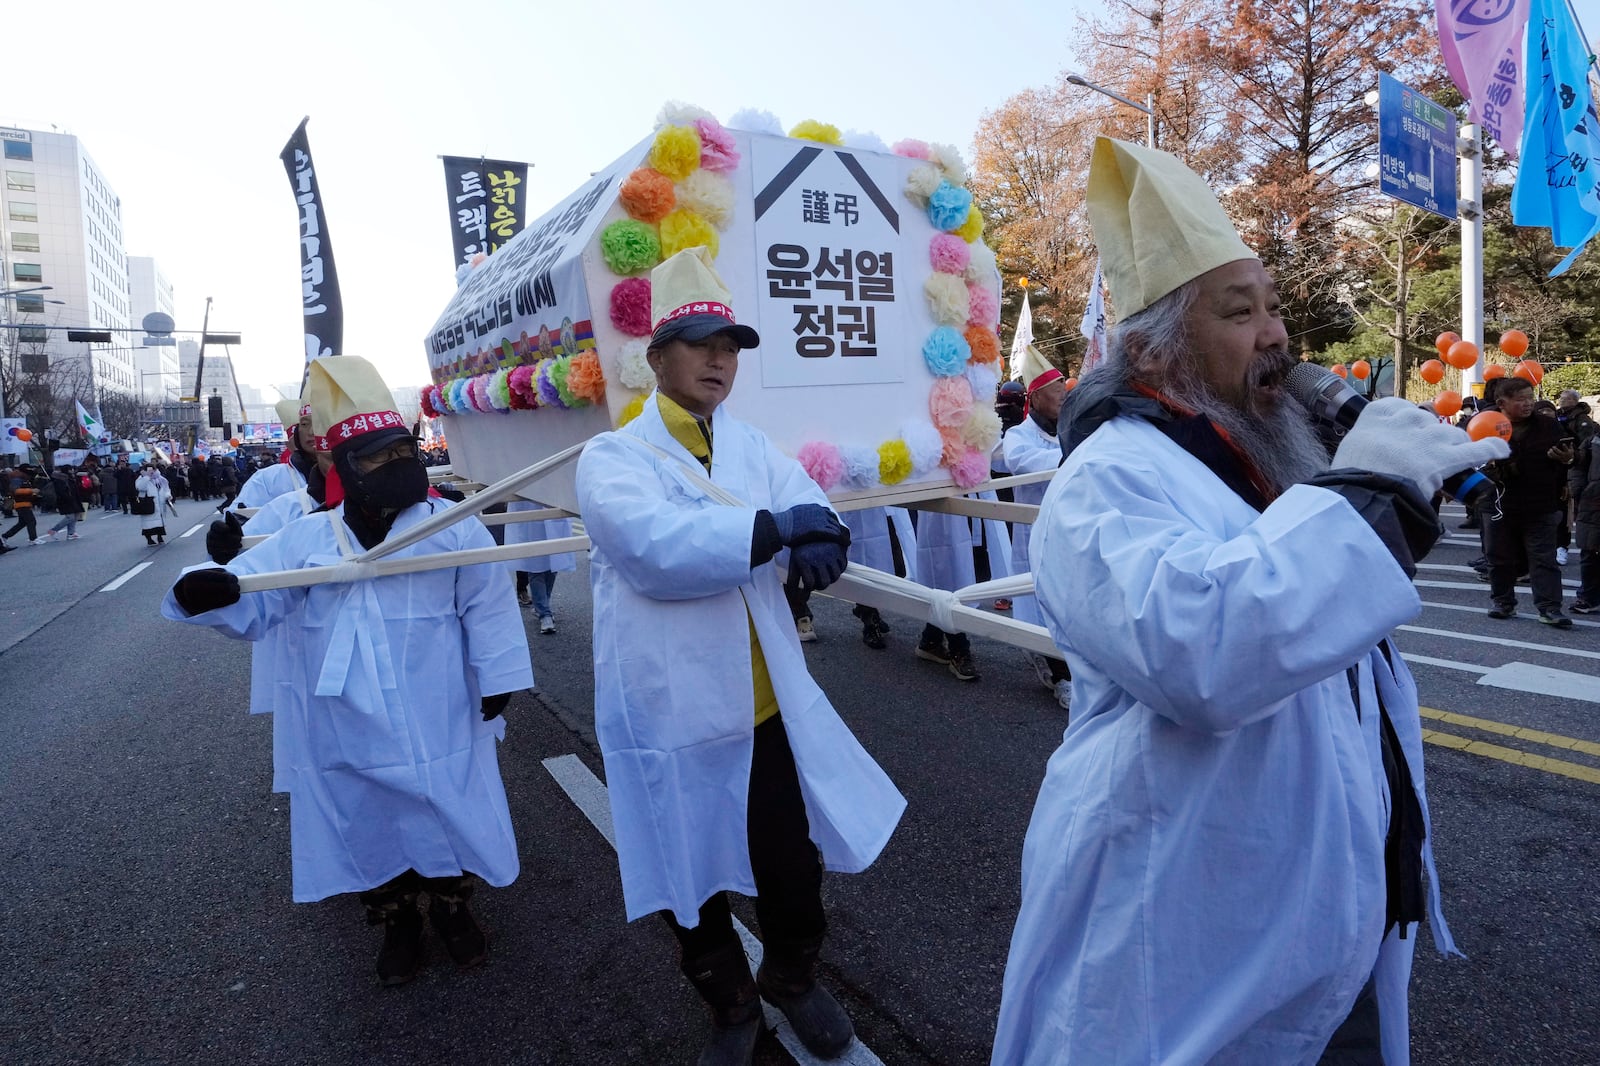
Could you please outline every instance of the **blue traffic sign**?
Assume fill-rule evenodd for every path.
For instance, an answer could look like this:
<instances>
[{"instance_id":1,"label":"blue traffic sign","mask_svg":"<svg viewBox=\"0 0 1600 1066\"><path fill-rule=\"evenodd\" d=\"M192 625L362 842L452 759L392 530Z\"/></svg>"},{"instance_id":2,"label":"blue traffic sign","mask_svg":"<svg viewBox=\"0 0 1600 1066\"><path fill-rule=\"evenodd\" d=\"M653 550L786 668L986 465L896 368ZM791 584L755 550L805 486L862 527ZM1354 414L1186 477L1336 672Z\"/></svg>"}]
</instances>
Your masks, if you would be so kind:
<instances>
[{"instance_id":1,"label":"blue traffic sign","mask_svg":"<svg viewBox=\"0 0 1600 1066\"><path fill-rule=\"evenodd\" d=\"M1380 188L1383 193L1430 212L1452 219L1457 216L1457 124L1453 113L1390 76L1380 72L1379 101L1380 139Z\"/></svg>"}]
</instances>

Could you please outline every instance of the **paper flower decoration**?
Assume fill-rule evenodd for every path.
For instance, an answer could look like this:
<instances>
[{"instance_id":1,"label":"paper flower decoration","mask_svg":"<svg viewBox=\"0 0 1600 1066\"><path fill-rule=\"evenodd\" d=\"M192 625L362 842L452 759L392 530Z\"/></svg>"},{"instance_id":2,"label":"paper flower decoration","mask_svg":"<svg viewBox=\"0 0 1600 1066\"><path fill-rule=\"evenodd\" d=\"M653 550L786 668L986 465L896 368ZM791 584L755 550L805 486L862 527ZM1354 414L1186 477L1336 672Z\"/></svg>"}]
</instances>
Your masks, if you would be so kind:
<instances>
[{"instance_id":1,"label":"paper flower decoration","mask_svg":"<svg viewBox=\"0 0 1600 1066\"><path fill-rule=\"evenodd\" d=\"M624 387L635 390L646 390L653 387L656 379L647 357L647 346L644 341L634 340L626 343L619 353L618 379Z\"/></svg>"},{"instance_id":2,"label":"paper flower decoration","mask_svg":"<svg viewBox=\"0 0 1600 1066\"><path fill-rule=\"evenodd\" d=\"M843 138L838 127L813 120L806 120L799 123L790 130L788 135L792 138L801 139L843 147Z\"/></svg>"},{"instance_id":3,"label":"paper flower decoration","mask_svg":"<svg viewBox=\"0 0 1600 1066\"><path fill-rule=\"evenodd\" d=\"M649 153L650 166L674 182L680 181L700 165L701 146L698 133L692 126L678 125L668 125L658 132Z\"/></svg>"},{"instance_id":4,"label":"paper flower decoration","mask_svg":"<svg viewBox=\"0 0 1600 1066\"><path fill-rule=\"evenodd\" d=\"M948 326L942 326L935 329L925 342L922 351L928 370L937 377L946 377L962 374L970 357L970 348L960 333Z\"/></svg>"},{"instance_id":5,"label":"paper flower decoration","mask_svg":"<svg viewBox=\"0 0 1600 1066\"><path fill-rule=\"evenodd\" d=\"M801 447L796 459L811 478L826 492L832 491L843 479L845 471L844 461L837 447L828 442L809 442Z\"/></svg>"},{"instance_id":6,"label":"paper flower decoration","mask_svg":"<svg viewBox=\"0 0 1600 1066\"><path fill-rule=\"evenodd\" d=\"M653 330L650 313L651 293L649 279L640 277L626 279L613 288L610 295L610 315L613 325L621 332L629 336L642 337L649 336Z\"/></svg>"},{"instance_id":7,"label":"paper flower decoration","mask_svg":"<svg viewBox=\"0 0 1600 1066\"><path fill-rule=\"evenodd\" d=\"M959 275L935 272L929 275L924 284L924 293L934 320L943 326L962 327L968 323L970 312L970 295L967 284Z\"/></svg>"},{"instance_id":8,"label":"paper flower decoration","mask_svg":"<svg viewBox=\"0 0 1600 1066\"><path fill-rule=\"evenodd\" d=\"M594 404L603 403L605 399L606 385L598 354L591 349L572 358L567 378L569 390L580 400Z\"/></svg>"},{"instance_id":9,"label":"paper flower decoration","mask_svg":"<svg viewBox=\"0 0 1600 1066\"><path fill-rule=\"evenodd\" d=\"M720 247L718 233L705 219L696 213L681 207L664 217L660 224L661 250L663 259L669 258L681 250L702 246L706 247L712 258L716 257Z\"/></svg>"},{"instance_id":10,"label":"paper flower decoration","mask_svg":"<svg viewBox=\"0 0 1600 1066\"><path fill-rule=\"evenodd\" d=\"M619 414L617 422L617 429L625 426L638 417L642 412L646 396L637 396L625 405Z\"/></svg>"},{"instance_id":11,"label":"paper flower decoration","mask_svg":"<svg viewBox=\"0 0 1600 1066\"><path fill-rule=\"evenodd\" d=\"M893 485L905 480L912 473L913 467L910 449L904 440L894 439L881 444L878 449L878 481L885 485Z\"/></svg>"},{"instance_id":12,"label":"paper flower decoration","mask_svg":"<svg viewBox=\"0 0 1600 1066\"><path fill-rule=\"evenodd\" d=\"M945 180L929 196L927 209L930 222L936 230L953 231L966 220L971 207L972 196L970 192Z\"/></svg>"},{"instance_id":13,"label":"paper flower decoration","mask_svg":"<svg viewBox=\"0 0 1600 1066\"><path fill-rule=\"evenodd\" d=\"M939 233L933 238L930 245L930 261L934 270L943 273L963 276L971 257L971 249L967 242L953 234Z\"/></svg>"},{"instance_id":14,"label":"paper flower decoration","mask_svg":"<svg viewBox=\"0 0 1600 1066\"><path fill-rule=\"evenodd\" d=\"M619 188L619 201L632 218L645 223L655 223L676 207L676 198L673 181L651 167L640 167L631 173Z\"/></svg>"},{"instance_id":15,"label":"paper flower decoration","mask_svg":"<svg viewBox=\"0 0 1600 1066\"><path fill-rule=\"evenodd\" d=\"M942 430L957 430L965 424L972 410L974 399L969 383L964 376L942 378L935 382L930 392L929 410L934 424Z\"/></svg>"},{"instance_id":16,"label":"paper flower decoration","mask_svg":"<svg viewBox=\"0 0 1600 1066\"><path fill-rule=\"evenodd\" d=\"M993 329L985 326L969 325L963 332L963 336L968 342L971 352L969 362L973 364L997 364L1000 358L1000 351L998 337Z\"/></svg>"},{"instance_id":17,"label":"paper flower decoration","mask_svg":"<svg viewBox=\"0 0 1600 1066\"><path fill-rule=\"evenodd\" d=\"M660 241L653 226L634 219L621 219L608 224L602 232L600 241L602 254L612 272L621 275L633 275L651 268L662 260Z\"/></svg>"},{"instance_id":18,"label":"paper flower decoration","mask_svg":"<svg viewBox=\"0 0 1600 1066\"><path fill-rule=\"evenodd\" d=\"M734 138L723 126L709 115L694 120L693 124L701 140L700 166L707 171L722 174L730 173L737 168L740 158Z\"/></svg>"},{"instance_id":19,"label":"paper flower decoration","mask_svg":"<svg viewBox=\"0 0 1600 1066\"><path fill-rule=\"evenodd\" d=\"M701 168L691 174L676 188L676 202L679 207L698 215L717 229L725 227L733 217L735 201L734 190L731 180L721 175Z\"/></svg>"}]
</instances>

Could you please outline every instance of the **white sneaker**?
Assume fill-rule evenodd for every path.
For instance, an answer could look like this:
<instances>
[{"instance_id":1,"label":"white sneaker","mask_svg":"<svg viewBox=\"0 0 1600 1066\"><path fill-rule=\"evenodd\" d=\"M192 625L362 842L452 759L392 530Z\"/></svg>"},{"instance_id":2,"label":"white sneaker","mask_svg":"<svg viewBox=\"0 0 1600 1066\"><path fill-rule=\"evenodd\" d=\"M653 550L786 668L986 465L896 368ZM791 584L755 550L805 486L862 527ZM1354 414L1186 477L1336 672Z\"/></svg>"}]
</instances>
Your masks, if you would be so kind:
<instances>
[{"instance_id":1,"label":"white sneaker","mask_svg":"<svg viewBox=\"0 0 1600 1066\"><path fill-rule=\"evenodd\" d=\"M552 616L544 616L540 622L540 633L548 635L556 633L556 627Z\"/></svg>"},{"instance_id":2,"label":"white sneaker","mask_svg":"<svg viewBox=\"0 0 1600 1066\"><path fill-rule=\"evenodd\" d=\"M799 640L804 643L817 641L817 635L815 631L812 618L808 617L802 617L795 622Z\"/></svg>"},{"instance_id":3,"label":"white sneaker","mask_svg":"<svg viewBox=\"0 0 1600 1066\"><path fill-rule=\"evenodd\" d=\"M1568 565L1569 557L1568 549L1564 547L1558 547L1556 550L1556 561L1559 566L1563 566Z\"/></svg>"},{"instance_id":4,"label":"white sneaker","mask_svg":"<svg viewBox=\"0 0 1600 1066\"><path fill-rule=\"evenodd\" d=\"M1057 703L1064 710L1069 710L1071 701L1071 679L1063 679L1054 684L1053 689Z\"/></svg>"}]
</instances>

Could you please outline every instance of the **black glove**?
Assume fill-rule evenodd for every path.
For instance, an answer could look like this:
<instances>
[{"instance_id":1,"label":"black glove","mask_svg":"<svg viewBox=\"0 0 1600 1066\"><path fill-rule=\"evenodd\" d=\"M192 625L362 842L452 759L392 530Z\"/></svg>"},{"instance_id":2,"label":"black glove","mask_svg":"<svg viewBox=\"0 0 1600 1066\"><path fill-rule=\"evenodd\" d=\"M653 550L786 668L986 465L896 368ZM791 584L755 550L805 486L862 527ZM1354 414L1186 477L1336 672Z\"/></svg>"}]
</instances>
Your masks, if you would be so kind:
<instances>
[{"instance_id":1,"label":"black glove","mask_svg":"<svg viewBox=\"0 0 1600 1066\"><path fill-rule=\"evenodd\" d=\"M451 482L442 482L434 487L440 496L456 503L464 502L466 498L465 494Z\"/></svg>"},{"instance_id":2,"label":"black glove","mask_svg":"<svg viewBox=\"0 0 1600 1066\"><path fill-rule=\"evenodd\" d=\"M241 598L240 586L237 576L223 568L210 568L184 574L173 587L174 598L185 613L191 616L231 605Z\"/></svg>"},{"instance_id":3,"label":"black glove","mask_svg":"<svg viewBox=\"0 0 1600 1066\"><path fill-rule=\"evenodd\" d=\"M848 546L850 541L849 532L832 510L824 506L815 504L800 504L772 516L783 545L793 548L797 546L820 541Z\"/></svg>"},{"instance_id":4,"label":"black glove","mask_svg":"<svg viewBox=\"0 0 1600 1066\"><path fill-rule=\"evenodd\" d=\"M788 569L790 582L807 591L821 591L837 580L847 567L848 561L845 547L837 543L818 540L796 546L791 549Z\"/></svg>"},{"instance_id":5,"label":"black glove","mask_svg":"<svg viewBox=\"0 0 1600 1066\"><path fill-rule=\"evenodd\" d=\"M211 523L206 534L206 551L213 561L220 565L225 564L238 555L243 549L243 528L237 514L228 511L222 520Z\"/></svg>"},{"instance_id":6,"label":"black glove","mask_svg":"<svg viewBox=\"0 0 1600 1066\"><path fill-rule=\"evenodd\" d=\"M508 705L512 696L511 692L482 697L481 710L483 721L488 722L500 716Z\"/></svg>"}]
</instances>

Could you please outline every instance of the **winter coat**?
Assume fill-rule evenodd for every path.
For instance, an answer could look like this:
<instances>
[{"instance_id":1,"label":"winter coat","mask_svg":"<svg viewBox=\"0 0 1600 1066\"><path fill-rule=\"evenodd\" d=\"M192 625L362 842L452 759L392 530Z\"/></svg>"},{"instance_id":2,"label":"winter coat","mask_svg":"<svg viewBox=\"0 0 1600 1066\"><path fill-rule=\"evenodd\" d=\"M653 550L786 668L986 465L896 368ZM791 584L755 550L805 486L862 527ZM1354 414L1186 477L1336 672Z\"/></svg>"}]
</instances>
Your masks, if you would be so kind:
<instances>
[{"instance_id":1,"label":"winter coat","mask_svg":"<svg viewBox=\"0 0 1600 1066\"><path fill-rule=\"evenodd\" d=\"M1576 501L1574 539L1578 548L1586 552L1600 552L1600 436L1591 435L1578 452L1568 476L1568 484L1572 499Z\"/></svg>"},{"instance_id":2,"label":"winter coat","mask_svg":"<svg viewBox=\"0 0 1600 1066\"><path fill-rule=\"evenodd\" d=\"M1002 441L1002 450L1007 470L1014 475L1057 469L1061 462L1062 450L1057 438L1045 432L1032 417L1028 417L1006 431ZM1028 542L1034 525L1016 522L1012 531L1012 563L1014 572L1021 573L1030 569ZM1014 599L1013 618L1018 621L1043 625L1035 596L1021 596ZM1014 486L1014 502L1021 504L1040 504L1049 486L1049 481Z\"/></svg>"}]
</instances>

